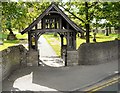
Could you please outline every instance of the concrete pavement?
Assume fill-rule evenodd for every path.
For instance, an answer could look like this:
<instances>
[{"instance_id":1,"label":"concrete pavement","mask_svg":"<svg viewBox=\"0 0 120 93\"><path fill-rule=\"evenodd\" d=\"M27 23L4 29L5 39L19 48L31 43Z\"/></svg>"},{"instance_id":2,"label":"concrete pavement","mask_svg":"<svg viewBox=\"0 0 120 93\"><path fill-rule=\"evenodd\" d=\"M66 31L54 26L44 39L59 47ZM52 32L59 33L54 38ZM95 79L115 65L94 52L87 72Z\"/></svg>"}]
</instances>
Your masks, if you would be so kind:
<instances>
[{"instance_id":1,"label":"concrete pavement","mask_svg":"<svg viewBox=\"0 0 120 93\"><path fill-rule=\"evenodd\" d=\"M46 66L59 67L64 66L64 64L63 60L59 57L58 56L53 49L48 43L44 37L42 36L41 35L38 41L38 47L40 55L40 60L41 60L43 64L48 65Z\"/></svg>"},{"instance_id":2,"label":"concrete pavement","mask_svg":"<svg viewBox=\"0 0 120 93\"><path fill-rule=\"evenodd\" d=\"M19 90L22 91L73 91L79 89L80 89L87 86L97 82L101 80L114 74L115 74L116 71L118 71L118 62L116 61L117 62L102 64L96 65L82 66L64 67L58 67L60 68L44 66L36 67L30 67L19 69L12 74L9 78L4 80L3 83L3 91Z\"/></svg>"}]
</instances>

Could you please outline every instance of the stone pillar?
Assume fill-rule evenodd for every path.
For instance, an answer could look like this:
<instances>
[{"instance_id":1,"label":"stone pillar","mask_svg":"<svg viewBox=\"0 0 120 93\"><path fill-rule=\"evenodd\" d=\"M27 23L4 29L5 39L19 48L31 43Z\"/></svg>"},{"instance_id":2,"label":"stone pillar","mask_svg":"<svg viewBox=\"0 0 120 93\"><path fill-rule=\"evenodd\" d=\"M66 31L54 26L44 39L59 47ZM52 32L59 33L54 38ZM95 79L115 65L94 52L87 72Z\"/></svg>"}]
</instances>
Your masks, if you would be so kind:
<instances>
[{"instance_id":1,"label":"stone pillar","mask_svg":"<svg viewBox=\"0 0 120 93\"><path fill-rule=\"evenodd\" d=\"M78 65L78 53L75 49L75 51L67 51L67 66L71 66Z\"/></svg>"},{"instance_id":2,"label":"stone pillar","mask_svg":"<svg viewBox=\"0 0 120 93\"><path fill-rule=\"evenodd\" d=\"M28 60L27 65L30 66L38 66L39 62L38 64L39 60L39 51L31 50L28 52Z\"/></svg>"}]
</instances>

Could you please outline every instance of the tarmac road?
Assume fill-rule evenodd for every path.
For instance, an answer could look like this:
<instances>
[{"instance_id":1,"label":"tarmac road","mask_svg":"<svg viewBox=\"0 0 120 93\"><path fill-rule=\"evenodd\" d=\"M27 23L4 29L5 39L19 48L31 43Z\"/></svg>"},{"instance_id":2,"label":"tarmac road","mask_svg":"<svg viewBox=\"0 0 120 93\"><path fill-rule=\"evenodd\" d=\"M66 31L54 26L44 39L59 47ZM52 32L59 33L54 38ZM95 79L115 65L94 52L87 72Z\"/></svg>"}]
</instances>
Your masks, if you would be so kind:
<instances>
[{"instance_id":1,"label":"tarmac road","mask_svg":"<svg viewBox=\"0 0 120 93\"><path fill-rule=\"evenodd\" d=\"M117 82L109 86L103 88L98 91L120 91L120 82Z\"/></svg>"},{"instance_id":2,"label":"tarmac road","mask_svg":"<svg viewBox=\"0 0 120 93\"><path fill-rule=\"evenodd\" d=\"M114 75L111 77L104 80L100 82L85 89L83 90L88 92L85 93L109 93L107 92L114 93L118 93L118 92L120 89L120 80L119 82L120 78L119 73L115 75Z\"/></svg>"}]
</instances>

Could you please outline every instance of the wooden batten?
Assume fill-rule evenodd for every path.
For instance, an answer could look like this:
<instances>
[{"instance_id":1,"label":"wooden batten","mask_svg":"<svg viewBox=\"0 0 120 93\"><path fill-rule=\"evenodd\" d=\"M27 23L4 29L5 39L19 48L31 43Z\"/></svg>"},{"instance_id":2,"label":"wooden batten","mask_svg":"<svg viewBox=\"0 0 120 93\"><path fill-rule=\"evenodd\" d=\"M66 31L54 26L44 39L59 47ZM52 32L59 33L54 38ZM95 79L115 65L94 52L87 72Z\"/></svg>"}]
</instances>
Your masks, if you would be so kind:
<instances>
[{"instance_id":1,"label":"wooden batten","mask_svg":"<svg viewBox=\"0 0 120 93\"><path fill-rule=\"evenodd\" d=\"M59 29L62 29L62 18L60 16L59 21Z\"/></svg>"}]
</instances>

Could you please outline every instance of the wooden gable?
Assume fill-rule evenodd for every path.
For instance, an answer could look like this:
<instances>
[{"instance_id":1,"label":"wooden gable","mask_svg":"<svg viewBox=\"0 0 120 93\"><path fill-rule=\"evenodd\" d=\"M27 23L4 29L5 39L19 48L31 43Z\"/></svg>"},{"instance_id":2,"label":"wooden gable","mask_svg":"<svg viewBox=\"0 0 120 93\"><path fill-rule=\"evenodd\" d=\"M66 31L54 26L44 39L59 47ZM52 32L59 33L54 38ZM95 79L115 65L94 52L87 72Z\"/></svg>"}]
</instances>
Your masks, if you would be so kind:
<instances>
[{"instance_id":1,"label":"wooden gable","mask_svg":"<svg viewBox=\"0 0 120 93\"><path fill-rule=\"evenodd\" d=\"M73 21L69 19L67 15L55 4L53 2L43 13L36 18L36 20L35 20L25 29L20 33L23 34L31 30L32 30L32 28L36 26L39 22L41 20L46 16L49 14L54 14L52 15L57 14L60 16L61 16L62 20L64 20L63 25L65 25L67 23L70 25L71 29L82 33L83 31L81 28L76 25Z\"/></svg>"}]
</instances>

